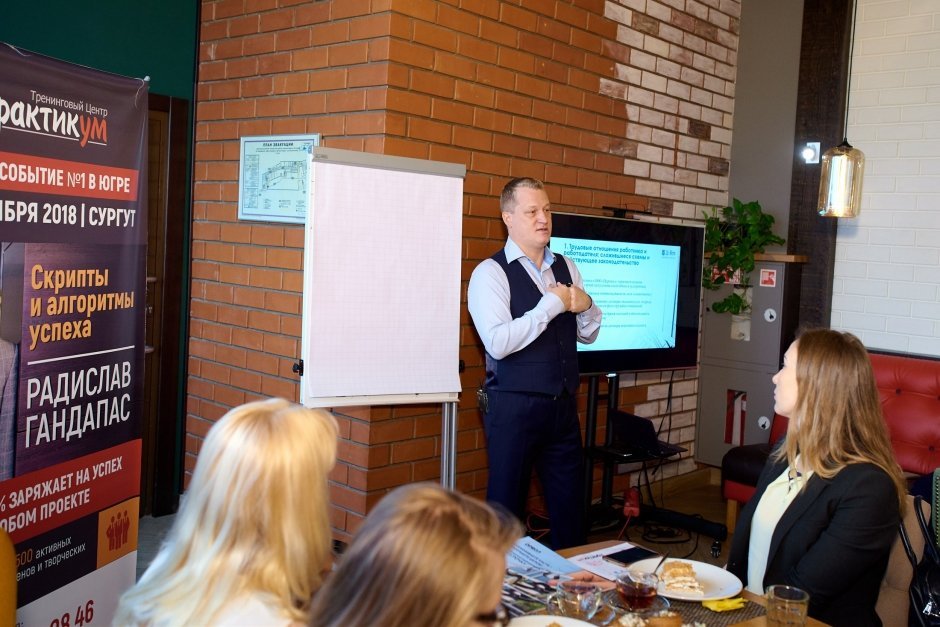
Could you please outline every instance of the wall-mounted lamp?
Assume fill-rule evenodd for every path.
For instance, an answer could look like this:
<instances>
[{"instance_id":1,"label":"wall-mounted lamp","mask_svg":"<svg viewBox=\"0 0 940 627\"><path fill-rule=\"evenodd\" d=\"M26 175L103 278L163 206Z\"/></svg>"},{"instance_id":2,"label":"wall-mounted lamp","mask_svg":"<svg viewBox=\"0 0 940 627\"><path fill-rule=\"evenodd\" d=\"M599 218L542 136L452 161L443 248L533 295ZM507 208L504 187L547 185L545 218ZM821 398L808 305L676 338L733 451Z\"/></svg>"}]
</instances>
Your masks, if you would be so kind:
<instances>
[{"instance_id":1,"label":"wall-mounted lamp","mask_svg":"<svg viewBox=\"0 0 940 627\"><path fill-rule=\"evenodd\" d=\"M855 218L860 211L862 185L865 159L863 153L848 143L847 136L852 59L854 49L855 27L859 0L854 0L846 89L844 129L846 133L841 144L826 151L822 156L821 174L818 201L818 213L825 217L840 217Z\"/></svg>"},{"instance_id":2,"label":"wall-mounted lamp","mask_svg":"<svg viewBox=\"0 0 940 627\"><path fill-rule=\"evenodd\" d=\"M801 152L801 157L805 162L807 164L817 164L820 162L821 142L806 142Z\"/></svg>"}]
</instances>

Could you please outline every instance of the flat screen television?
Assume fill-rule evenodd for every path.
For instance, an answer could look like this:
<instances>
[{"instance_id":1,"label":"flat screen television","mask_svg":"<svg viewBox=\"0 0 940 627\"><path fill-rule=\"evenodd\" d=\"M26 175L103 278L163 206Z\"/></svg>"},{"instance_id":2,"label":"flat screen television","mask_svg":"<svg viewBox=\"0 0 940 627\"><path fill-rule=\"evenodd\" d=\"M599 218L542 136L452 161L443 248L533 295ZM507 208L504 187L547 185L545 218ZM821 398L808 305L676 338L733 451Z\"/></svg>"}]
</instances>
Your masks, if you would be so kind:
<instances>
[{"instance_id":1,"label":"flat screen television","mask_svg":"<svg viewBox=\"0 0 940 627\"><path fill-rule=\"evenodd\" d=\"M586 291L603 311L602 327L596 340L593 344L578 344L579 369L582 374L604 374L618 372L672 370L696 367L699 329L704 230L701 226L637 219L561 213L552 213L551 250L572 258L582 275Z\"/></svg>"}]
</instances>

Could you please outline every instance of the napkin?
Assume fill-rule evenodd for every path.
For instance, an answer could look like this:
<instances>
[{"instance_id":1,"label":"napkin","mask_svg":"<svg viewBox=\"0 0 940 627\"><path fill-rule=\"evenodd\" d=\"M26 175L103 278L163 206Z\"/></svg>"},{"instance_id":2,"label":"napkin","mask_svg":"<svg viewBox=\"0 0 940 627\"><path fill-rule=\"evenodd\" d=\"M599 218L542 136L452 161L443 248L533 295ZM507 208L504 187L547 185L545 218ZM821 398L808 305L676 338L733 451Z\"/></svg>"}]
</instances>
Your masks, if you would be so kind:
<instances>
[{"instance_id":1,"label":"napkin","mask_svg":"<svg viewBox=\"0 0 940 627\"><path fill-rule=\"evenodd\" d=\"M711 610L717 612L740 609L744 607L747 602L743 597L732 598L716 600L703 601L702 605Z\"/></svg>"}]
</instances>

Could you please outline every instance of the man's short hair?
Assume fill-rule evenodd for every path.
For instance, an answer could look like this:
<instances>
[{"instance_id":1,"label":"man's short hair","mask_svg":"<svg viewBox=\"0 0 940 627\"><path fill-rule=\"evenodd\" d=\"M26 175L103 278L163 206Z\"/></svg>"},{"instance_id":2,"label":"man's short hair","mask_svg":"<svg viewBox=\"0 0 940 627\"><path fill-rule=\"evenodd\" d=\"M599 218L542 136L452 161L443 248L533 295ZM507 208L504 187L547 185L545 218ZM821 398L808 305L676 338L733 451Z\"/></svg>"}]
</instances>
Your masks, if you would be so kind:
<instances>
[{"instance_id":1,"label":"man's short hair","mask_svg":"<svg viewBox=\"0 0 940 627\"><path fill-rule=\"evenodd\" d=\"M513 212L516 204L515 193L518 188L527 188L539 190L544 189L544 184L540 180L529 177L519 177L511 180L505 185L501 193L500 200L500 208L501 212Z\"/></svg>"}]
</instances>

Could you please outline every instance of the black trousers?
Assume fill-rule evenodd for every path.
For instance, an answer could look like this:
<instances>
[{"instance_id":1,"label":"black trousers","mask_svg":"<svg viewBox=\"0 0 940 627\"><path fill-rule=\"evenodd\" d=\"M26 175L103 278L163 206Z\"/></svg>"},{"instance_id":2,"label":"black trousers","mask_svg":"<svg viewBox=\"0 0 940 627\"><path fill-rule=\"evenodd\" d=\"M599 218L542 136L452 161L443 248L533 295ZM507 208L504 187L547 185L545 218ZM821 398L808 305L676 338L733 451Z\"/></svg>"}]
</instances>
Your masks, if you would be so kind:
<instances>
[{"instance_id":1,"label":"black trousers","mask_svg":"<svg viewBox=\"0 0 940 627\"><path fill-rule=\"evenodd\" d=\"M484 419L489 461L488 500L500 504L524 521L531 475L534 468L542 485L549 517L551 547L557 549L584 544L583 479L583 446L575 396L565 393L557 398L548 395L488 390L489 410Z\"/></svg>"}]
</instances>

